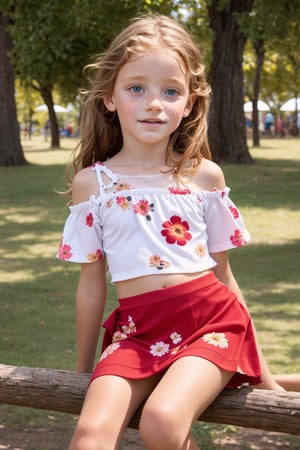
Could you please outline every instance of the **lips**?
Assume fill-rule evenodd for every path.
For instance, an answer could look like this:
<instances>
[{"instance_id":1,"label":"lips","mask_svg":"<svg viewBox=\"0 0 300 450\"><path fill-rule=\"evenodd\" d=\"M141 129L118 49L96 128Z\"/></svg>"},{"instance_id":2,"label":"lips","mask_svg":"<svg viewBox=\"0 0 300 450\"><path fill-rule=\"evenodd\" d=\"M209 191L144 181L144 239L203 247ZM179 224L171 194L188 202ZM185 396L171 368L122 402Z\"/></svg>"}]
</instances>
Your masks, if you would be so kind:
<instances>
[{"instance_id":1,"label":"lips","mask_svg":"<svg viewBox=\"0 0 300 450\"><path fill-rule=\"evenodd\" d=\"M165 123L164 121L157 119L143 119L145 120L140 120L139 122L144 123L148 123L152 124L150 123L157 124L161 124Z\"/></svg>"}]
</instances>

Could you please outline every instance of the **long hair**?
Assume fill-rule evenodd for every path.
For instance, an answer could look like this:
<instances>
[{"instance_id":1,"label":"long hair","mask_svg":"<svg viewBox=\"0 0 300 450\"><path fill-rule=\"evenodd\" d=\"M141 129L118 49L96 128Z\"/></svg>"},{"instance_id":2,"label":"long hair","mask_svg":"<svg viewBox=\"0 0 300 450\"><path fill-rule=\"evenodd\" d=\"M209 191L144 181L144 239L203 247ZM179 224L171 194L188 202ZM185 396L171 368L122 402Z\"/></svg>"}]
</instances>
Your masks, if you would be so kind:
<instances>
[{"instance_id":1,"label":"long hair","mask_svg":"<svg viewBox=\"0 0 300 450\"><path fill-rule=\"evenodd\" d=\"M97 58L95 62L85 67L84 71L89 81L89 88L81 93L85 96L81 120L79 150L73 161L74 173L98 161L103 162L118 153L122 149L123 140L119 120L116 112L108 111L103 101L104 96L112 93L119 70L133 56L142 55L158 45L173 52L178 58L179 63L187 75L189 82L189 89L195 100L191 111L188 117L183 118L179 126L171 135L166 154L166 164L177 174L193 171L199 164L202 157L211 159L207 135L207 117L211 90L206 81L201 55L197 45L186 30L179 24L171 18L161 15L139 16L114 39L108 49Z\"/></svg>"}]
</instances>

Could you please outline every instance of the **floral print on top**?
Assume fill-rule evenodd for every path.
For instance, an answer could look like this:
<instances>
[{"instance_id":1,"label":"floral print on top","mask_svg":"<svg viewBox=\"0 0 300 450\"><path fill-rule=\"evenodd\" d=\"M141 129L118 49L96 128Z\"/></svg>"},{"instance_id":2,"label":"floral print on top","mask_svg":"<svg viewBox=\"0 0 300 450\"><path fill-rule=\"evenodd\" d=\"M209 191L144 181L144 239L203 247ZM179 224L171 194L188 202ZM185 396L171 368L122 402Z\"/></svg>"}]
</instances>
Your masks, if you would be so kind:
<instances>
[{"instance_id":1,"label":"floral print on top","mask_svg":"<svg viewBox=\"0 0 300 450\"><path fill-rule=\"evenodd\" d=\"M155 175L133 176L120 175L112 171L104 163L95 163L90 169L96 172L99 185L99 195L93 196L87 201L70 207L70 212L65 224L62 238L57 255L59 259L81 263L99 261L106 257L113 282L158 273L194 273L209 269L217 265L210 254L242 246L251 239L238 209L229 196L229 189L206 191L193 191L178 183L171 173L163 173Z\"/></svg>"}]
</instances>

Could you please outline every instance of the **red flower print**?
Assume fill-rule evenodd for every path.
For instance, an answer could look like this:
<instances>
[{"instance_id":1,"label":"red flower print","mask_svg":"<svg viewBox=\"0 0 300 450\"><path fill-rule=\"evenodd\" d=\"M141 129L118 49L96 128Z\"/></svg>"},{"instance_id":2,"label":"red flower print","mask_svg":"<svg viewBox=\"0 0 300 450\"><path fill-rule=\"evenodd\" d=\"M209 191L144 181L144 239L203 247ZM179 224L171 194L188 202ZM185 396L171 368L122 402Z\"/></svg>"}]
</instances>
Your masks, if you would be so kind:
<instances>
[{"instance_id":1,"label":"red flower print","mask_svg":"<svg viewBox=\"0 0 300 450\"><path fill-rule=\"evenodd\" d=\"M170 193L179 195L183 195L190 194L190 190L186 188L187 189L177 188L172 186L171 185L168 189Z\"/></svg>"},{"instance_id":2,"label":"red flower print","mask_svg":"<svg viewBox=\"0 0 300 450\"><path fill-rule=\"evenodd\" d=\"M230 204L229 208L234 218L237 219L239 216L239 212L237 208L231 205Z\"/></svg>"},{"instance_id":3,"label":"red flower print","mask_svg":"<svg viewBox=\"0 0 300 450\"><path fill-rule=\"evenodd\" d=\"M94 262L101 261L102 259L102 253L100 249L97 249L95 253L91 253L87 254L87 258L90 262Z\"/></svg>"},{"instance_id":4,"label":"red flower print","mask_svg":"<svg viewBox=\"0 0 300 450\"><path fill-rule=\"evenodd\" d=\"M210 192L218 192L219 190L219 189L215 187L211 189ZM224 198L226 193L225 190L222 190L221 193L221 198Z\"/></svg>"},{"instance_id":5,"label":"red flower print","mask_svg":"<svg viewBox=\"0 0 300 450\"><path fill-rule=\"evenodd\" d=\"M144 199L141 200L133 205L134 211L137 214L139 214L146 217L147 220L151 221L151 217L149 214L149 212L153 212L154 210L154 204L152 203L150 204L148 200Z\"/></svg>"},{"instance_id":6,"label":"red flower print","mask_svg":"<svg viewBox=\"0 0 300 450\"><path fill-rule=\"evenodd\" d=\"M130 196L124 197L126 196L119 196L115 198L118 205L119 206L125 211L125 210L129 209L130 205L131 198Z\"/></svg>"},{"instance_id":7,"label":"red flower print","mask_svg":"<svg viewBox=\"0 0 300 450\"><path fill-rule=\"evenodd\" d=\"M89 213L86 217L86 224L88 227L92 227L93 225L94 220L93 217L92 213Z\"/></svg>"},{"instance_id":8,"label":"red flower print","mask_svg":"<svg viewBox=\"0 0 300 450\"><path fill-rule=\"evenodd\" d=\"M246 242L243 236L243 235L239 229L236 229L233 235L230 236L230 239L232 243L235 247L240 247L245 244L246 244Z\"/></svg>"},{"instance_id":9,"label":"red flower print","mask_svg":"<svg viewBox=\"0 0 300 450\"><path fill-rule=\"evenodd\" d=\"M62 244L62 240L58 250L58 255L59 259L65 260L69 260L73 255L71 251L71 246L66 244Z\"/></svg>"},{"instance_id":10,"label":"red flower print","mask_svg":"<svg viewBox=\"0 0 300 450\"><path fill-rule=\"evenodd\" d=\"M165 229L160 232L165 237L168 244L172 244L177 243L177 245L184 246L193 236L188 232L189 226L187 222L182 220L179 216L173 215L170 220L163 223L162 225Z\"/></svg>"}]
</instances>

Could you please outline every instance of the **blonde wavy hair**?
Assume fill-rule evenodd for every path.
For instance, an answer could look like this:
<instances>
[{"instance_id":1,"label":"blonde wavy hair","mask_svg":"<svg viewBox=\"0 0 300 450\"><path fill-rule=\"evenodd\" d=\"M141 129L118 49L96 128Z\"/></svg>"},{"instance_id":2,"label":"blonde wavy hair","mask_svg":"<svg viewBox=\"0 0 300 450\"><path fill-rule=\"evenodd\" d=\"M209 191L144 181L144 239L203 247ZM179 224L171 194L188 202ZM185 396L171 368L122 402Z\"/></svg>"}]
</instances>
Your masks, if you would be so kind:
<instances>
[{"instance_id":1,"label":"blonde wavy hair","mask_svg":"<svg viewBox=\"0 0 300 450\"><path fill-rule=\"evenodd\" d=\"M119 70L133 56L139 56L158 46L172 51L178 58L179 63L189 79L189 89L195 100L191 111L188 117L183 118L179 126L171 135L166 154L166 163L178 176L182 173L193 171L199 164L203 157L211 159L207 135L207 118L211 89L206 80L201 56L198 46L186 30L174 20L163 15L139 16L114 39L108 49L96 59L95 63L87 65L84 70L89 82L89 88L81 93L85 98L81 119L80 141L72 163L73 172L77 173L81 169L89 166L98 161L103 162L118 153L122 149L123 140L119 120L117 114L108 111L103 101L103 97L112 93Z\"/></svg>"}]
</instances>

